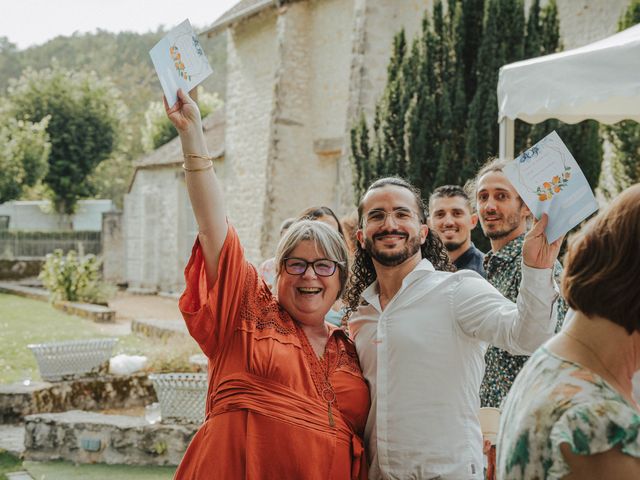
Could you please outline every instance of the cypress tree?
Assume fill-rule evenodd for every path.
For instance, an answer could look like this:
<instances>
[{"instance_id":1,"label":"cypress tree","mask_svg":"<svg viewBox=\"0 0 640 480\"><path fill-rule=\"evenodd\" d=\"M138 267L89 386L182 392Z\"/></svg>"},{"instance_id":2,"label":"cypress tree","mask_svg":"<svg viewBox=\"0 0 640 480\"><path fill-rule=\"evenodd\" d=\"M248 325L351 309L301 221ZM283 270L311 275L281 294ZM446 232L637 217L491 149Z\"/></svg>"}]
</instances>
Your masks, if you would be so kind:
<instances>
[{"instance_id":1,"label":"cypress tree","mask_svg":"<svg viewBox=\"0 0 640 480\"><path fill-rule=\"evenodd\" d=\"M403 28L394 38L393 53L388 69L388 76L387 85L383 98L381 109L380 129L382 145L382 152L385 167L384 175L395 173L402 176L406 175L406 163L404 143L404 126L406 103L403 87L404 78L402 70L406 54L406 40Z\"/></svg>"},{"instance_id":2,"label":"cypress tree","mask_svg":"<svg viewBox=\"0 0 640 480\"><path fill-rule=\"evenodd\" d=\"M437 127L438 118L435 95L437 90L437 57L436 38L426 13L422 23L422 31L412 51L412 61L416 68L417 73L416 77L410 80L414 84L413 93L406 110L404 139L407 157L408 179L422 190L423 195L427 195L433 184L437 167Z\"/></svg>"},{"instance_id":3,"label":"cypress tree","mask_svg":"<svg viewBox=\"0 0 640 480\"><path fill-rule=\"evenodd\" d=\"M355 201L358 202L360 198L372 180L373 174L375 167L372 163L372 158L370 154L368 128L364 114L362 113L357 124L350 130L351 148L351 159L354 173L353 178L353 184L355 197Z\"/></svg>"},{"instance_id":4,"label":"cypress tree","mask_svg":"<svg viewBox=\"0 0 640 480\"><path fill-rule=\"evenodd\" d=\"M640 181L640 125L636 121L626 120L607 128L608 137L614 148L614 156L612 160L613 168L616 173L615 179L614 192L607 192L612 195L632 184L636 183ZM640 0L632 0L630 4L620 20L618 24L618 30L620 31L640 23Z\"/></svg>"},{"instance_id":5,"label":"cypress tree","mask_svg":"<svg viewBox=\"0 0 640 480\"><path fill-rule=\"evenodd\" d=\"M599 123L592 120L584 121L574 125L565 124L556 119L552 119L535 125L529 129L529 139L521 144L521 148L535 143L555 129L573 155L583 171L591 187L596 188L600 174L603 152L601 139L599 133ZM540 54L550 54L562 50L562 45L560 39L559 18L556 0L551 0L540 12L538 31L541 35L538 41L539 47L535 46L528 38L529 30L527 30L527 42L530 48L539 48Z\"/></svg>"},{"instance_id":6,"label":"cypress tree","mask_svg":"<svg viewBox=\"0 0 640 480\"><path fill-rule=\"evenodd\" d=\"M497 123L497 104L496 89L499 67L505 63L504 58L505 51L501 43L502 28L498 28L500 0L489 0L487 10L483 36L478 53L477 88L470 106L467 123L467 134L466 151L462 174L464 178L471 178L478 168L490 155L495 154L498 134Z\"/></svg>"}]
</instances>

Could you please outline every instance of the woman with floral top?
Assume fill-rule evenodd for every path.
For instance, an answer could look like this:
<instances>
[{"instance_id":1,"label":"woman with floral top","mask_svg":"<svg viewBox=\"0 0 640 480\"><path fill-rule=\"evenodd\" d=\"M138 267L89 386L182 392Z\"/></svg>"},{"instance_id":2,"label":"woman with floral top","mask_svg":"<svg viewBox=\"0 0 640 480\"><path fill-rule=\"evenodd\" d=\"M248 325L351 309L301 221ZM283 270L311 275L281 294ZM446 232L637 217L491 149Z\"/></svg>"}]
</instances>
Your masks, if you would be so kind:
<instances>
[{"instance_id":1,"label":"woman with floral top","mask_svg":"<svg viewBox=\"0 0 640 480\"><path fill-rule=\"evenodd\" d=\"M632 377L640 368L640 279L640 184L626 190L577 234L569 247L562 283L564 297L573 310L562 332L549 341L531 357L516 379L504 405L498 440L497 479L640 479L640 409L632 395Z\"/></svg>"},{"instance_id":2,"label":"woman with floral top","mask_svg":"<svg viewBox=\"0 0 640 480\"><path fill-rule=\"evenodd\" d=\"M370 402L368 388L362 375L354 346L343 330L327 325L323 318L346 287L349 256L343 240L333 229L320 222L300 221L291 226L279 243L275 257L277 298L245 258L237 233L225 216L223 195L208 155L197 104L180 89L177 103L170 109L165 101L166 113L179 132L185 158L184 165L186 183L199 231L185 274L187 288L178 302L190 333L208 357L208 389L205 421L193 438L175 475L175 479L338 479L365 480L367 475L362 439Z\"/></svg>"}]
</instances>

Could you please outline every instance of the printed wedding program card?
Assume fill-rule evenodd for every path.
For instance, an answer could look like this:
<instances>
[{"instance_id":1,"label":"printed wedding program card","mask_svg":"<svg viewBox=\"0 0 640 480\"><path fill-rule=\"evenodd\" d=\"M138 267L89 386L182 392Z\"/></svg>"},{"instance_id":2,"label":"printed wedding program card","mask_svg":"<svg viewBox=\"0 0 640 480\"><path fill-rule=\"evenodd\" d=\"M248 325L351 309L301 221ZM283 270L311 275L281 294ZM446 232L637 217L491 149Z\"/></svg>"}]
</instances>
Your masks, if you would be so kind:
<instances>
[{"instance_id":1,"label":"printed wedding program card","mask_svg":"<svg viewBox=\"0 0 640 480\"><path fill-rule=\"evenodd\" d=\"M187 19L167 33L149 52L169 106L173 106L177 100L177 92L180 87L186 92L192 90L211 74L212 70L199 42L197 35Z\"/></svg>"},{"instance_id":2,"label":"printed wedding program card","mask_svg":"<svg viewBox=\"0 0 640 480\"><path fill-rule=\"evenodd\" d=\"M598 209L597 202L585 177L574 158L560 138L558 134L554 131L519 156L505 167L504 172L534 216L539 219L544 212L549 215L549 222L545 231L548 241L552 242L570 230Z\"/></svg>"}]
</instances>

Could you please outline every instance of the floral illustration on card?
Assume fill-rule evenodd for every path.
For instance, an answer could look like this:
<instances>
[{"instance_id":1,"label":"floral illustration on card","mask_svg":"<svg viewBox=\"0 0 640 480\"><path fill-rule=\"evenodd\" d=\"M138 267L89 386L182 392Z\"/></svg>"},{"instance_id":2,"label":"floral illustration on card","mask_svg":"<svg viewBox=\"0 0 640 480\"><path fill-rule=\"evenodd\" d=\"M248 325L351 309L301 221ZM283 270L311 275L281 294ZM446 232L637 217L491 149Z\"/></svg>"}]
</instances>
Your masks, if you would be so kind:
<instances>
[{"instance_id":1,"label":"floral illustration on card","mask_svg":"<svg viewBox=\"0 0 640 480\"><path fill-rule=\"evenodd\" d=\"M561 148L564 144L558 146L552 137L548 136L519 156L516 161L519 183L536 197L538 201L543 202L549 201L567 187L572 176L572 168L568 163L566 154L571 155L566 149ZM535 170L540 173L532 175Z\"/></svg>"},{"instance_id":2,"label":"floral illustration on card","mask_svg":"<svg viewBox=\"0 0 640 480\"><path fill-rule=\"evenodd\" d=\"M535 192L540 201L546 201L551 199L556 194L561 192L568 184L571 177L571 167L565 165L564 170L561 174L553 176L553 178L549 181L544 182L537 187Z\"/></svg>"},{"instance_id":3,"label":"floral illustration on card","mask_svg":"<svg viewBox=\"0 0 640 480\"><path fill-rule=\"evenodd\" d=\"M185 65L181 57L181 54L178 47L175 45L170 46L170 55L173 61L174 61L174 65L180 77L186 80L191 80L191 77L186 71Z\"/></svg>"}]
</instances>

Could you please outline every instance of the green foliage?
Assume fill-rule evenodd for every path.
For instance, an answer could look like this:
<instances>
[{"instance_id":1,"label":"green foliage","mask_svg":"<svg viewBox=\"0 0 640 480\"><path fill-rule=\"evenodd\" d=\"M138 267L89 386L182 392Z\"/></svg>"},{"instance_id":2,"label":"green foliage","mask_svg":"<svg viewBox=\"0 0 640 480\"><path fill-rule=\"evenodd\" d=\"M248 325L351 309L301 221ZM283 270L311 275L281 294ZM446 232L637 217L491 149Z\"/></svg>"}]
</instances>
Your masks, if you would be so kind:
<instances>
[{"instance_id":1,"label":"green foliage","mask_svg":"<svg viewBox=\"0 0 640 480\"><path fill-rule=\"evenodd\" d=\"M612 162L614 185L604 193L611 197L632 184L640 182L640 125L634 121L628 120L620 122L614 126L606 127L607 136L614 149L614 154ZM619 22L618 27L620 31L640 23L640 0L632 0Z\"/></svg>"},{"instance_id":2,"label":"green foliage","mask_svg":"<svg viewBox=\"0 0 640 480\"><path fill-rule=\"evenodd\" d=\"M95 255L88 255L81 257L73 250L64 255L62 250L58 249L47 255L39 277L50 294L52 301L67 301L106 304L109 297L116 292L101 281L101 268L102 262Z\"/></svg>"},{"instance_id":3,"label":"green foliage","mask_svg":"<svg viewBox=\"0 0 640 480\"><path fill-rule=\"evenodd\" d=\"M20 458L9 453L4 450L0 449L0 479L4 480L8 477L4 474L19 471L21 470L22 461Z\"/></svg>"},{"instance_id":4,"label":"green foliage","mask_svg":"<svg viewBox=\"0 0 640 480\"><path fill-rule=\"evenodd\" d=\"M427 195L440 183L459 183L464 162L466 132L465 127L470 99L474 97L476 86L477 38L481 36L484 0L448 0L446 8L441 0L434 1L431 19L425 13L420 34L408 45L403 31L394 38L393 51L389 64L387 86L376 108L371 132L362 115L351 131L351 155L354 168L354 190L358 197L371 181L378 177L388 175L401 175L406 177Z\"/></svg>"},{"instance_id":5,"label":"green foliage","mask_svg":"<svg viewBox=\"0 0 640 480\"><path fill-rule=\"evenodd\" d=\"M502 65L522 59L524 55L525 22L523 1L518 0L488 0L487 12L478 57L477 90L471 104L468 119L466 153L467 161L463 174L467 178L471 177L480 165L484 163L488 157L495 156L498 150L498 125L497 86L499 69Z\"/></svg>"},{"instance_id":6,"label":"green foliage","mask_svg":"<svg viewBox=\"0 0 640 480\"><path fill-rule=\"evenodd\" d=\"M178 135L177 131L166 115L162 102L151 102L145 114L145 124L142 130L142 142L144 150L147 152L153 151L171 140ZM213 94L205 92L202 87L198 87L197 102L203 119L211 113L221 107L223 102L216 93Z\"/></svg>"},{"instance_id":7,"label":"green foliage","mask_svg":"<svg viewBox=\"0 0 640 480\"><path fill-rule=\"evenodd\" d=\"M144 153L139 127L145 123L145 113L150 102L161 99L162 91L148 53L153 46L165 33L162 28L156 31L143 34L129 32L113 33L99 30L95 33L77 34L66 37L60 36L41 45L19 50L5 38L0 37L0 95L4 95L11 79L16 79L27 69L40 70L51 67L54 63L70 71L95 71L99 78L109 78L120 92L127 92L126 101L128 115L118 123L119 150L100 164L87 179L87 188L95 198L111 198L120 206L132 177L134 160ZM201 43L215 72L202 83L206 91L219 93L223 99L225 92L226 36L220 35L211 39L201 38ZM38 195L47 191L48 187L39 184L34 188L29 186L24 195L34 199L42 199Z\"/></svg>"},{"instance_id":8,"label":"green foliage","mask_svg":"<svg viewBox=\"0 0 640 480\"><path fill-rule=\"evenodd\" d=\"M199 371L199 367L190 362L190 357L195 354L200 353L196 344L192 342L186 342L182 339L174 335L155 344L154 347L146 350L147 362L145 370L152 373L196 372Z\"/></svg>"},{"instance_id":9,"label":"green foliage","mask_svg":"<svg viewBox=\"0 0 640 480\"><path fill-rule=\"evenodd\" d=\"M9 118L3 119L0 123L0 170L2 174L0 178L0 203L15 199L20 198L27 188L35 186L46 175L48 168L47 160L49 155L50 145L46 129L50 118L46 117L37 123Z\"/></svg>"},{"instance_id":10,"label":"green foliage","mask_svg":"<svg viewBox=\"0 0 640 480\"><path fill-rule=\"evenodd\" d=\"M350 130L351 139L352 163L354 164L355 170L360 173L354 177L354 192L357 200L364 194L368 185L373 181L374 177L373 173L375 168L369 146L369 134L368 129L364 115L362 114L357 124Z\"/></svg>"},{"instance_id":11,"label":"green foliage","mask_svg":"<svg viewBox=\"0 0 640 480\"><path fill-rule=\"evenodd\" d=\"M134 163L130 156L123 152L118 151L105 161L101 162L91 174L87 178L87 182L91 185L91 189L95 198L108 199L112 199L118 209L123 209L123 204L124 194L127 193L134 170Z\"/></svg>"},{"instance_id":12,"label":"green foliage","mask_svg":"<svg viewBox=\"0 0 640 480\"><path fill-rule=\"evenodd\" d=\"M116 148L120 118L124 115L124 106L110 83L100 79L93 73L73 73L58 67L39 71L27 70L18 81L12 81L8 93L9 112L19 120L37 122L50 117L46 128L50 139L51 147L49 158L49 168L44 180L54 194L53 201L56 211L67 214L72 214L78 199L91 196L94 192L87 178L100 162L108 158Z\"/></svg>"},{"instance_id":13,"label":"green foliage","mask_svg":"<svg viewBox=\"0 0 640 480\"><path fill-rule=\"evenodd\" d=\"M420 188L426 200L435 187L445 184L464 184L488 158L496 155L498 150L498 111L496 94L499 69L504 64L561 50L558 9L555 0L549 0L542 9L539 0L533 0L526 19L523 0L448 0L445 10L442 0L435 0L430 18L425 14L421 31L408 48L403 31L394 38L392 55L389 62L387 85L376 107L372 129L368 129L365 119L361 117L351 130L351 155L354 172L354 191L359 196L373 179L385 175L401 175ZM516 122L516 148L525 149L555 128L576 157L592 186L596 186L602 157L602 146L596 122L586 122L573 126L553 120L533 127L522 122Z\"/></svg>"}]
</instances>

